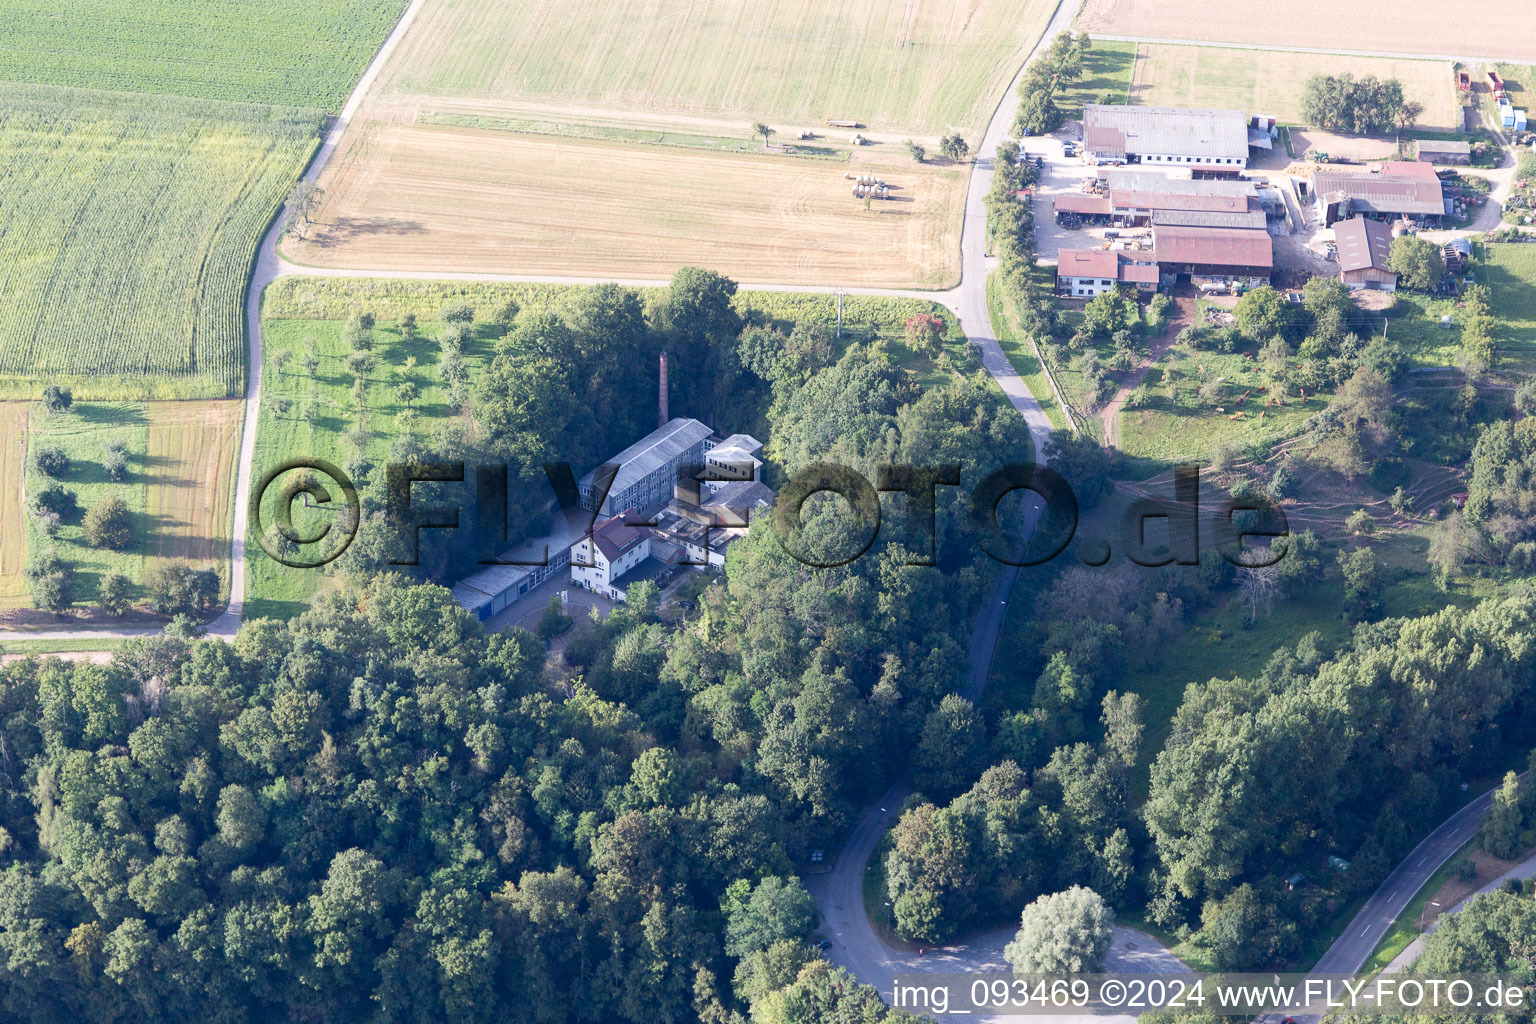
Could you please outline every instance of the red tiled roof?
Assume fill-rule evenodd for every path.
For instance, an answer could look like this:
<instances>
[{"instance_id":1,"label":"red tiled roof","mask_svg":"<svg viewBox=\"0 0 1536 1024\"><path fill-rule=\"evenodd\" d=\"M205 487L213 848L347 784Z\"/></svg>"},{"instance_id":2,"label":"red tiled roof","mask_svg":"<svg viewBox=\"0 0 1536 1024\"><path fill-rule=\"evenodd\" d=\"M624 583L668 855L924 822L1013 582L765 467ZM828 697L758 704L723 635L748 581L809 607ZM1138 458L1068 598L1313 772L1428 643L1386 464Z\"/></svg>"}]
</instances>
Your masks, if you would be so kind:
<instances>
[{"instance_id":1,"label":"red tiled roof","mask_svg":"<svg viewBox=\"0 0 1536 1024\"><path fill-rule=\"evenodd\" d=\"M1110 250L1087 251L1061 250L1058 254L1058 276L1112 280L1129 283L1147 282L1156 283L1159 279L1159 268L1155 265L1139 265L1130 262L1124 254ZM1149 260L1153 258L1150 253L1136 252L1136 259Z\"/></svg>"},{"instance_id":2,"label":"red tiled roof","mask_svg":"<svg viewBox=\"0 0 1536 1024\"><path fill-rule=\"evenodd\" d=\"M1061 250L1058 254L1058 276L1081 277L1091 277L1103 279L1118 279L1119 256L1114 251L1089 251Z\"/></svg>"},{"instance_id":3,"label":"red tiled roof","mask_svg":"<svg viewBox=\"0 0 1536 1024\"><path fill-rule=\"evenodd\" d=\"M1153 230L1156 258L1160 264L1185 264L1242 267L1273 267L1273 249L1271 237L1266 230L1249 229L1201 228L1174 226L1156 226Z\"/></svg>"},{"instance_id":4,"label":"red tiled roof","mask_svg":"<svg viewBox=\"0 0 1536 1024\"><path fill-rule=\"evenodd\" d=\"M1082 194L1066 194L1053 197L1054 212L1107 215L1112 212L1110 201L1107 197Z\"/></svg>"},{"instance_id":5,"label":"red tiled roof","mask_svg":"<svg viewBox=\"0 0 1536 1024\"><path fill-rule=\"evenodd\" d=\"M1411 177L1426 180L1439 181L1438 176L1433 167L1419 161L1384 161L1379 167L1380 174Z\"/></svg>"},{"instance_id":6,"label":"red tiled roof","mask_svg":"<svg viewBox=\"0 0 1536 1024\"><path fill-rule=\"evenodd\" d=\"M629 551L643 541L647 535L644 530L627 524L626 517L633 517L633 510L626 511L604 521L595 528L592 535L593 542L610 563Z\"/></svg>"}]
</instances>

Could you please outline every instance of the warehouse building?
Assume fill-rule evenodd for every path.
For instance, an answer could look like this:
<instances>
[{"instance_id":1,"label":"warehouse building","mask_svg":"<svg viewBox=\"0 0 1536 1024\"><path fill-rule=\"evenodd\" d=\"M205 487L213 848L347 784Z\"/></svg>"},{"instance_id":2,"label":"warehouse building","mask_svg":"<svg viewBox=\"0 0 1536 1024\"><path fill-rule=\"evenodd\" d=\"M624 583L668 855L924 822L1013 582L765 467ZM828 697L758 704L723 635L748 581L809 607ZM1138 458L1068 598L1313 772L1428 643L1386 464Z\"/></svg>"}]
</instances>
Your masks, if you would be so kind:
<instances>
[{"instance_id":1,"label":"warehouse building","mask_svg":"<svg viewBox=\"0 0 1536 1024\"><path fill-rule=\"evenodd\" d=\"M672 497L678 467L686 465L703 466L705 455L714 445L711 428L696 419L675 418L607 461L619 466L606 495L600 503L597 470L588 473L578 482L582 506L604 518L611 518L626 509L640 516L647 516L665 506Z\"/></svg>"},{"instance_id":2,"label":"warehouse building","mask_svg":"<svg viewBox=\"0 0 1536 1024\"><path fill-rule=\"evenodd\" d=\"M1098 163L1133 163L1190 168L1194 173L1209 171L1236 173L1247 166L1250 142L1249 119L1243 111L1118 105L1084 104L1084 155Z\"/></svg>"},{"instance_id":3,"label":"warehouse building","mask_svg":"<svg viewBox=\"0 0 1536 1024\"><path fill-rule=\"evenodd\" d=\"M1446 165L1469 165L1471 161L1471 146L1467 141L1459 140L1446 141L1420 140L1416 146L1416 157L1419 162Z\"/></svg>"}]
</instances>

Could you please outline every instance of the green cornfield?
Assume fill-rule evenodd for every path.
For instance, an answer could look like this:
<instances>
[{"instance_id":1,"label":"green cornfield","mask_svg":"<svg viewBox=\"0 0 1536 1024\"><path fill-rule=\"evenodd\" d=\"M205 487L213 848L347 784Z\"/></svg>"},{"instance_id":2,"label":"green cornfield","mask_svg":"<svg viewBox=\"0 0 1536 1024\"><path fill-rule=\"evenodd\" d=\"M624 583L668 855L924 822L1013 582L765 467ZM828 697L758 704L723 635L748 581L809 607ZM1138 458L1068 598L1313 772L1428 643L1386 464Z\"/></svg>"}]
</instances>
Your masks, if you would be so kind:
<instances>
[{"instance_id":1,"label":"green cornfield","mask_svg":"<svg viewBox=\"0 0 1536 1024\"><path fill-rule=\"evenodd\" d=\"M0 85L0 396L33 394L37 380L77 383L77 396L219 397L243 391L243 296L256 247L276 208L316 146L323 118L319 111L22 85Z\"/></svg>"},{"instance_id":2,"label":"green cornfield","mask_svg":"<svg viewBox=\"0 0 1536 1024\"><path fill-rule=\"evenodd\" d=\"M133 92L321 108L335 114L407 4L404 0L0 0L0 80Z\"/></svg>"}]
</instances>

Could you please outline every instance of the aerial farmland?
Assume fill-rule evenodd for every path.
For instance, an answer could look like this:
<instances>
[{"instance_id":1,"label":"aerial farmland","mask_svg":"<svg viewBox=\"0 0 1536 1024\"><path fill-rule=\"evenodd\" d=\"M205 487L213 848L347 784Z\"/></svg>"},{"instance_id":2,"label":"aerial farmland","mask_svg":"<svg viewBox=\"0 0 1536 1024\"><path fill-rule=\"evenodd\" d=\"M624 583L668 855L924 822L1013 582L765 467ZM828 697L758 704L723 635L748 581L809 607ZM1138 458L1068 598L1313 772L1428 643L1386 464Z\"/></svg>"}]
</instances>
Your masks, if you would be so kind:
<instances>
[{"instance_id":1,"label":"aerial farmland","mask_svg":"<svg viewBox=\"0 0 1536 1024\"><path fill-rule=\"evenodd\" d=\"M560 0L503 4L476 0L430 0L364 102L364 120L320 183L327 195L305 240L290 241L283 251L296 264L328 268L567 273L664 279L680 260L699 259L748 281L946 286L955 283L964 166L940 155L939 138L951 131L974 141L998 95L1052 12L1045 0L990 0L963 8L891 0L845 9L796 0L757 4L576 4ZM894 199L866 205L852 196L849 182L861 174L891 182ZM929 159L919 164L907 152L909 138L927 147ZM754 122L774 129L767 141L752 134ZM829 119L866 127L829 127Z\"/></svg>"}]
</instances>

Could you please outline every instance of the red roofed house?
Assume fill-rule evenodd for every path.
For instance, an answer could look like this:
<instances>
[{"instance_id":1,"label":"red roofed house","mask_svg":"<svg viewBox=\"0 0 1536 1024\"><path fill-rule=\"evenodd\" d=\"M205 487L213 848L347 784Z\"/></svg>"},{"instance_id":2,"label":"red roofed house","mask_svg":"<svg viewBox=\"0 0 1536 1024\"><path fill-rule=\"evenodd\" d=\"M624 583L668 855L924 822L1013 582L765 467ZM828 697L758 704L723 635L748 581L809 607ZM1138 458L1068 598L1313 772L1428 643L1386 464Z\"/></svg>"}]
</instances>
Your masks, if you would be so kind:
<instances>
[{"instance_id":1,"label":"red roofed house","mask_svg":"<svg viewBox=\"0 0 1536 1024\"><path fill-rule=\"evenodd\" d=\"M1234 281L1253 287L1268 284L1274 265L1272 240L1267 230L1259 229L1154 225L1153 232L1155 258L1163 274L1180 275L1225 282Z\"/></svg>"},{"instance_id":2,"label":"red roofed house","mask_svg":"<svg viewBox=\"0 0 1536 1024\"><path fill-rule=\"evenodd\" d=\"M585 537L571 548L572 582L614 600L624 601L626 586L652 576L651 568L659 570L662 566L650 559L652 536L648 527L630 525L628 520L636 518L631 509L598 523L589 537ZM648 560L654 563L650 568L645 565Z\"/></svg>"},{"instance_id":3,"label":"red roofed house","mask_svg":"<svg viewBox=\"0 0 1536 1024\"><path fill-rule=\"evenodd\" d=\"M1154 264L1133 262L1127 253L1105 250L1062 250L1058 253L1057 288L1059 293L1075 297L1092 297L1111 290L1121 284L1129 284L1144 292L1156 291L1159 280L1158 267ZM1153 259L1151 253L1136 253L1137 258Z\"/></svg>"}]
</instances>

